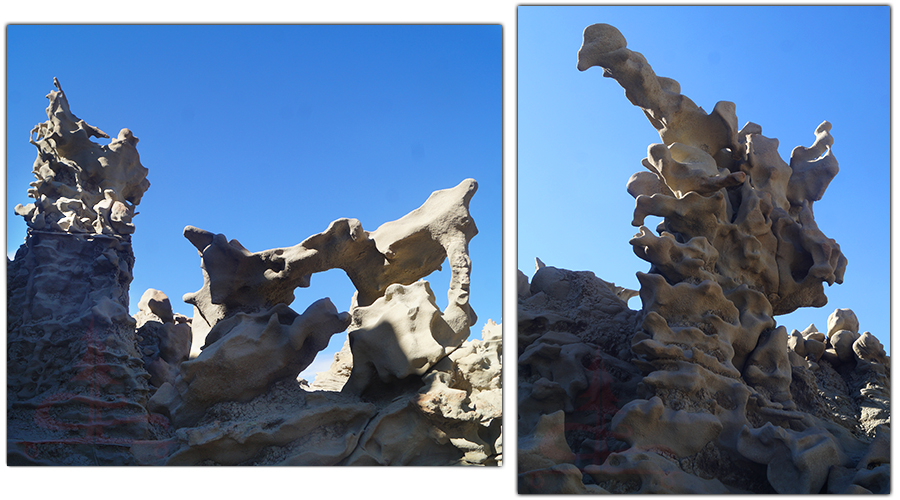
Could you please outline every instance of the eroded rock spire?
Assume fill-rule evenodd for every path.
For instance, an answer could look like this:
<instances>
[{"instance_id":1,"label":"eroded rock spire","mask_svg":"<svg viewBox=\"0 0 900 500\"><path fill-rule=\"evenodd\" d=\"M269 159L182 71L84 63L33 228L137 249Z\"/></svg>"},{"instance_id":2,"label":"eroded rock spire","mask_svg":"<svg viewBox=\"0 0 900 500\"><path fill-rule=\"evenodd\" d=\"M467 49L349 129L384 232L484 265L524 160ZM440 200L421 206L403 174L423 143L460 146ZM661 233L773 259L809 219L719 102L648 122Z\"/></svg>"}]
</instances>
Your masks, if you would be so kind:
<instances>
[{"instance_id":1,"label":"eroded rock spire","mask_svg":"<svg viewBox=\"0 0 900 500\"><path fill-rule=\"evenodd\" d=\"M148 170L142 166L136 148L139 139L126 127L107 146L94 143L91 138L110 138L103 131L86 123L71 112L67 98L58 81L54 77L55 90L46 95L50 102L46 110L48 120L34 127L28 140L39 150L33 168L36 180L32 182L27 194L36 201L27 205L16 205L15 212L25 218L30 229L80 233L128 235L134 232L133 218L136 213L135 208L150 185L146 177Z\"/></svg>"},{"instance_id":2,"label":"eroded rock spire","mask_svg":"<svg viewBox=\"0 0 900 500\"><path fill-rule=\"evenodd\" d=\"M798 308L825 306L824 284L841 283L847 263L837 243L820 232L811 210L838 171L828 121L816 127L813 145L794 149L788 164L777 153L778 140L762 136L762 127L751 122L739 129L734 103L722 101L708 114L684 95L676 80L657 76L642 55L628 49L625 38L612 25L596 24L586 28L577 67L581 72L597 65L624 88L627 99L642 110L663 141L649 146L643 171L632 176L626 188L636 199L633 223L640 230L630 241L636 255L652 264L647 272L639 272L641 311L631 311L611 291L616 287L593 276L544 266L537 270L530 285L520 277L519 309L520 371L520 492L722 493L726 492L833 493L885 491L889 465L869 473L873 456L884 459L884 442L889 439L887 392L889 359L871 333L859 334L848 312L836 316L828 337L814 330L790 333L774 319ZM655 231L642 225L648 215L664 219ZM551 454L542 452L536 443L557 443Z\"/></svg>"},{"instance_id":3,"label":"eroded rock spire","mask_svg":"<svg viewBox=\"0 0 900 500\"><path fill-rule=\"evenodd\" d=\"M8 263L8 378L8 454L10 463L83 465L134 464L131 445L151 438L153 423L145 407L150 390L134 321L128 313L128 295L135 260L131 245L134 209L149 186L135 146L138 139L126 128L106 146L94 143L90 138L109 138L106 134L73 115L58 80L53 79L57 90L49 92L48 120L34 127L29 141L39 150L32 170L36 178L28 192L36 203L14 208L28 223L27 235L14 260Z\"/></svg>"}]
</instances>

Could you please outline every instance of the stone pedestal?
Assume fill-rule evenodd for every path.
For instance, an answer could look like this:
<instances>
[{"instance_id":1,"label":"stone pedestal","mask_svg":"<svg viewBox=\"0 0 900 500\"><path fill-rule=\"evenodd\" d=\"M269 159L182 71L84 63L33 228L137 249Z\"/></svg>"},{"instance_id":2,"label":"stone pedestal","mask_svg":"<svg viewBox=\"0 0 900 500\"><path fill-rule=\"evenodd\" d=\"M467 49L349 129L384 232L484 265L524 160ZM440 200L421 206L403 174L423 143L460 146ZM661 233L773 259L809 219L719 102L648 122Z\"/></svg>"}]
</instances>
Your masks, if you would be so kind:
<instances>
[{"instance_id":1,"label":"stone pedestal","mask_svg":"<svg viewBox=\"0 0 900 500\"><path fill-rule=\"evenodd\" d=\"M138 351L135 323L128 313L128 292L134 260L130 243L120 236L84 235L30 230L26 242L19 250L14 261L8 262L8 370L7 374L8 458L10 464L47 463L66 465L124 464L132 463L129 450L134 443L147 437L150 425L148 412L144 408L148 395L147 374Z\"/></svg>"}]
</instances>

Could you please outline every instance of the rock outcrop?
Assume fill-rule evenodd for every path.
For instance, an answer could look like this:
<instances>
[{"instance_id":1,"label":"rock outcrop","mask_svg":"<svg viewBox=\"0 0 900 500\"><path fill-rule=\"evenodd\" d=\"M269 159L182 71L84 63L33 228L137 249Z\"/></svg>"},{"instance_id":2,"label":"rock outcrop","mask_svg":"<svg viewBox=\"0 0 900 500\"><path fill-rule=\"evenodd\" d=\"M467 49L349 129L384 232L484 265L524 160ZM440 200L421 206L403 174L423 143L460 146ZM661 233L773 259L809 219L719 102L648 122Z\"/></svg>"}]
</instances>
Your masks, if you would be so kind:
<instances>
[{"instance_id":1,"label":"rock outcrop","mask_svg":"<svg viewBox=\"0 0 900 500\"><path fill-rule=\"evenodd\" d=\"M502 458L501 327L488 320L480 340L467 340L477 318L469 303L471 264L467 245L478 232L467 207L478 186L472 178L433 194L416 210L369 233L356 219L337 219L325 230L291 247L251 252L236 241L188 225L183 234L200 254L204 285L183 297L196 311L191 319L173 312L169 298L159 290L146 290L133 317L128 315L128 290L135 260L131 247L134 210L149 184L134 147L138 140L126 128L106 147L89 140L107 135L72 115L62 89L49 94L48 122L35 128L38 153L30 194L37 202L15 209L29 224L27 240L8 267L8 463L17 464L80 465L275 465L500 465ZM291 308L296 287L309 287L311 274L331 269L344 269L356 289L349 312L339 312L328 297L315 301L300 314ZM328 344L332 336L346 330L349 336L331 369L312 385L296 378ZM440 310L426 277L447 261L451 269L447 308Z\"/></svg>"},{"instance_id":2,"label":"rock outcrop","mask_svg":"<svg viewBox=\"0 0 900 500\"><path fill-rule=\"evenodd\" d=\"M385 465L497 464L500 459L500 327L485 328L485 340L465 342L476 316L468 302L471 266L467 243L478 232L467 208L478 184L469 178L454 188L433 193L423 205L406 216L367 233L356 219L337 219L326 230L294 246L251 253L236 241L188 226L184 235L200 252L204 281L202 289L184 296L195 308L194 325L207 330L202 351L195 359L182 363L175 381L161 386L149 403L151 409L169 417L176 429L177 449L164 463ZM301 316L290 309L295 287L309 286L311 274L337 268L344 270L358 289L349 312L339 313L327 298L316 302ZM334 334L348 329L348 341L322 382L306 386L294 380ZM428 281L420 281L448 259L452 270L446 310L438 309Z\"/></svg>"},{"instance_id":3,"label":"rock outcrop","mask_svg":"<svg viewBox=\"0 0 900 500\"><path fill-rule=\"evenodd\" d=\"M579 71L598 65L624 88L627 99L642 109L663 140L649 147L643 171L631 177L626 188L636 199L633 224L640 230L630 242L636 254L652 265L648 273L638 273L642 310L633 312L614 294L615 287L589 275L545 267L539 269L527 288L527 277L519 277L520 442L533 442L537 433L569 448L548 455L553 463L530 459L520 464L520 492L587 492L598 488L610 492L655 493L813 493L886 492L889 464L864 462L889 434L889 360L874 335L859 334L853 313L835 311L827 337L813 328L789 334L774 318L802 307L826 305L823 283L841 283L847 262L837 243L819 231L811 210L838 171L828 121L817 126L813 146L795 148L788 164L777 155L777 140L763 136L761 126L750 123L739 129L734 104L720 101L709 115L681 93L677 81L657 76L640 54L627 49L624 37L610 25L588 26L578 58ZM664 218L655 233L642 225L648 215ZM596 408L591 423L582 412L586 406ZM562 467L568 480L559 482ZM588 318L588 311L606 313Z\"/></svg>"},{"instance_id":4,"label":"rock outcrop","mask_svg":"<svg viewBox=\"0 0 900 500\"><path fill-rule=\"evenodd\" d=\"M151 388L147 380L151 378L143 362L134 318L128 315L128 291L135 259L131 247L134 209L149 185L135 147L138 139L126 128L108 145L97 145L90 137L109 137L72 114L65 94L55 80L57 89L48 95L47 121L34 128L31 141L39 151L33 170L36 178L28 192L36 203L16 207L16 213L24 217L28 225L26 240L7 267L8 321L7 424L7 455L9 464L47 464L84 465L136 463L129 450L134 442L155 439L156 424L145 407Z\"/></svg>"},{"instance_id":5,"label":"rock outcrop","mask_svg":"<svg viewBox=\"0 0 900 500\"><path fill-rule=\"evenodd\" d=\"M156 448L166 453L146 453L144 464L196 465L498 465L502 461L500 355L502 349L501 328L489 321L482 333L482 340L467 341L420 376L410 376L388 392L364 399L349 391L333 390L347 381L347 352L339 353L330 373L332 382L325 391L318 383L306 385L289 376L277 377L250 399L205 387L189 389L199 393L220 395L219 401L206 400L190 409L175 405L173 423L179 426L186 411L192 418L189 424L179 427L172 438ZM162 388L154 397L155 402L166 404L169 397L178 398L177 390L167 395ZM190 365L184 370L216 370L215 357L206 366Z\"/></svg>"},{"instance_id":6,"label":"rock outcrop","mask_svg":"<svg viewBox=\"0 0 900 500\"><path fill-rule=\"evenodd\" d=\"M167 382L174 382L180 364L189 359L192 336L191 332L190 319L180 314L174 313L168 297L159 290L147 289L138 303L139 312L134 316L144 366L150 375L149 383L155 390Z\"/></svg>"},{"instance_id":7,"label":"rock outcrop","mask_svg":"<svg viewBox=\"0 0 900 500\"><path fill-rule=\"evenodd\" d=\"M25 218L29 229L59 232L113 235L127 235L134 232L134 226L131 222L135 213L134 209L151 184L146 178L148 170L142 166L136 148L139 139L126 127L107 145L100 145L91 141L92 137L109 139L108 134L76 117L70 110L69 103L58 81L54 79L56 90L47 95L50 103L46 111L49 119L33 128L29 141L39 150L33 169L36 178L27 193L36 201L25 206L17 205L14 211Z\"/></svg>"}]
</instances>

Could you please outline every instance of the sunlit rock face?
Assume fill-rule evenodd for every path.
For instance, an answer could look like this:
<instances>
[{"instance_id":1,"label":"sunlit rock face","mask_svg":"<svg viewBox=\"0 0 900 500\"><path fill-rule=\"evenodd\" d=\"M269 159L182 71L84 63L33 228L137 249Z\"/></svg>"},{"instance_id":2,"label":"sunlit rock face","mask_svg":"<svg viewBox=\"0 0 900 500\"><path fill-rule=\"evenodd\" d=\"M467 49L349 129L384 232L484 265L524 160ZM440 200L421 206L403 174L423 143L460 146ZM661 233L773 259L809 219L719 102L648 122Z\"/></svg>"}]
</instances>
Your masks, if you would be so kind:
<instances>
[{"instance_id":1,"label":"sunlit rock face","mask_svg":"<svg viewBox=\"0 0 900 500\"><path fill-rule=\"evenodd\" d=\"M433 193L420 208L369 233L356 219L336 219L326 230L292 247L250 252L237 241L190 226L183 233L200 254L204 286L183 298L195 307L193 340L203 348L195 358L181 363L177 374L154 393L148 408L167 417L177 430L172 454L147 463L187 464L402 465L499 465L502 455L500 377L501 328L489 321L480 340L466 341L477 317L469 304L470 261L467 244L478 233L467 207L478 186L471 178L454 187ZM329 299L321 299L299 315L290 308L296 287L308 287L312 273L342 268L357 289L349 312L338 312ZM295 380L334 335L347 330L348 340L329 371L321 374L311 385ZM440 311L426 277L447 261L451 268L447 307Z\"/></svg>"},{"instance_id":2,"label":"sunlit rock face","mask_svg":"<svg viewBox=\"0 0 900 500\"><path fill-rule=\"evenodd\" d=\"M599 24L586 27L577 65L581 72L597 65L624 88L626 97L643 111L663 141L649 146L644 168L629 180L626 190L636 198L633 223L640 230L630 242L638 256L652 264L648 272L638 273L642 309L632 313L585 322L582 302L593 296L570 271L538 269L527 292L519 291L520 412L529 417L520 428L520 439L531 439L531 429L564 434L574 459L565 461L582 471L582 489L564 482L566 490L648 493L753 492L802 493L884 491L889 465L872 474L862 459L889 435L889 360L873 335L859 335L855 315L838 310L826 336L812 328L802 333L778 325L774 317L802 307L826 305L823 283L841 283L847 262L837 243L818 230L812 209L838 171L828 121L816 127L813 145L795 148L788 163L777 155L778 140L764 137L760 126L749 122L739 129L734 104L720 101L709 115L681 93L677 81L656 75L642 55L627 48L625 38L612 26ZM535 470L520 470L520 491L552 492L539 487L542 476ZM579 412L592 398L605 413L588 423ZM551 428L537 423L557 410L565 410L565 424ZM607 362L597 366L606 354L631 367L610 377ZM664 218L655 231L642 226L647 215ZM614 349L630 324L629 350ZM603 310L624 306L608 295ZM541 466L558 477L561 462ZM560 302L577 286L580 293ZM540 352L549 362L536 363ZM573 350L586 353L569 359Z\"/></svg>"},{"instance_id":3,"label":"sunlit rock face","mask_svg":"<svg viewBox=\"0 0 900 500\"><path fill-rule=\"evenodd\" d=\"M135 147L137 140L127 128L107 145L94 144L90 137L109 138L105 133L72 115L65 93L55 80L57 89L49 94L48 120L34 128L31 141L39 151L33 169L36 179L27 192L36 202L14 210L28 222L27 239L7 266L8 320L7 426L9 462L77 465L135 463L129 449L135 441L153 439L155 425L145 407L150 389L133 320L128 313L128 293L135 261L130 242L134 209L149 186Z\"/></svg>"},{"instance_id":4,"label":"sunlit rock face","mask_svg":"<svg viewBox=\"0 0 900 500\"><path fill-rule=\"evenodd\" d=\"M57 89L46 95L50 102L46 112L49 119L32 129L30 142L39 150L33 168L35 179L27 193L37 201L24 206L18 204L15 208L16 214L24 216L30 229L92 234L127 235L134 232L134 226L131 222L135 214L135 208L150 185L146 177L148 170L142 166L136 148L138 140L129 129L123 128L115 139L106 145L95 144L90 138L110 138L106 133L78 118L71 112L68 101L58 82L54 79Z\"/></svg>"}]
</instances>

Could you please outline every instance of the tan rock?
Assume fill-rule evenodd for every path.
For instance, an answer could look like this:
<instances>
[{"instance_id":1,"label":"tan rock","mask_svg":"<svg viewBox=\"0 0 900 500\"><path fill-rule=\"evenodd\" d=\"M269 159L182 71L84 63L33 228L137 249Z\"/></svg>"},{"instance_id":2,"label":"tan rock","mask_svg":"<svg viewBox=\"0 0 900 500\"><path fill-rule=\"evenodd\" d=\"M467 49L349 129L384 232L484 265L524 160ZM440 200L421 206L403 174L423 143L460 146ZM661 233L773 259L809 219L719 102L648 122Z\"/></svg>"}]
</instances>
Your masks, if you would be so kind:
<instances>
[{"instance_id":1,"label":"tan rock","mask_svg":"<svg viewBox=\"0 0 900 500\"><path fill-rule=\"evenodd\" d=\"M592 465L585 467L584 473L591 476L594 482L602 486L607 485L609 493L662 494L714 494L733 493L717 479L704 479L685 472L671 459L650 451L643 451L634 447L621 453L612 453L602 466Z\"/></svg>"},{"instance_id":2,"label":"tan rock","mask_svg":"<svg viewBox=\"0 0 900 500\"><path fill-rule=\"evenodd\" d=\"M853 351L859 359L875 362L884 365L888 365L888 359L883 347L879 340L869 332L865 332L855 341L852 346Z\"/></svg>"},{"instance_id":3,"label":"tan rock","mask_svg":"<svg viewBox=\"0 0 900 500\"><path fill-rule=\"evenodd\" d=\"M353 308L353 319L354 329L349 333L350 347L353 357L353 369L344 391L361 394L376 377L385 383L412 376L421 376L462 342L468 334L467 329L462 336L454 331L444 319L427 282L421 281L408 286L397 284L390 286L383 297L375 301L371 306Z\"/></svg>"},{"instance_id":4,"label":"tan rock","mask_svg":"<svg viewBox=\"0 0 900 500\"><path fill-rule=\"evenodd\" d=\"M92 137L109 139L107 134L78 118L71 112L67 97L54 77L55 90L46 95L50 102L46 111L49 120L34 127L29 140L39 150L33 169L36 178L28 195L35 199L35 203L15 206L15 212L24 217L30 228L75 233L129 235L135 231L131 222L135 213L134 209L150 185L146 178L148 170L142 166L135 146L139 140L126 127L107 145L100 145L91 141Z\"/></svg>"},{"instance_id":5,"label":"tan rock","mask_svg":"<svg viewBox=\"0 0 900 500\"><path fill-rule=\"evenodd\" d=\"M162 385L150 403L154 410L171 416L179 431L180 450L167 463L272 463L272 453L284 464L404 465L499 464L502 458L500 362L501 328L489 322L481 340L465 341L476 317L469 304L469 272L468 242L477 232L467 206L478 185L470 179L451 189L434 192L418 210L367 233L355 219L337 219L327 230L291 247L252 253L235 240L188 226L184 235L200 252L204 286L184 299L196 307L192 327L195 346L201 338L204 348L195 359L182 363L175 382ZM358 290L349 313L338 313L327 299L318 302L300 317L289 308L295 286L308 286L310 274L334 268L344 269ZM245 421L243 414L256 412L303 386L305 401L332 401L315 409L321 415L309 420L294 412L274 409L284 417L264 426ZM349 326L348 338L329 370L319 374L313 384L293 382L297 375L326 344L329 336ZM440 311L427 281L419 280L438 268L448 259L452 270L447 309ZM318 439L298 439L297 430L315 425L324 429ZM231 418L218 426L208 423L227 408ZM366 419L360 420L356 405L364 402ZM345 432L345 440L333 440L338 432ZM292 438L289 451L280 449Z\"/></svg>"},{"instance_id":6,"label":"tan rock","mask_svg":"<svg viewBox=\"0 0 900 500\"><path fill-rule=\"evenodd\" d=\"M339 314L329 299L321 299L309 307L301 316L282 304L270 310L254 314L240 313L218 323L207 338L208 344L197 358L180 364L180 372L174 383L175 397L171 389L155 394L150 404L170 415L177 428L191 425L213 404L226 401L247 401L263 393L273 383L282 379L293 379L312 362L316 354L327 346L331 335L343 331L351 320L346 312Z\"/></svg>"},{"instance_id":7,"label":"tan rock","mask_svg":"<svg viewBox=\"0 0 900 500\"><path fill-rule=\"evenodd\" d=\"M738 443L740 453L759 463L767 464L767 476L772 486L778 493L807 494L820 492L828 477L830 468L841 463L843 458L839 446L827 432L813 428L801 433L767 424L757 429L743 428Z\"/></svg>"},{"instance_id":8,"label":"tan rock","mask_svg":"<svg viewBox=\"0 0 900 500\"><path fill-rule=\"evenodd\" d=\"M840 330L830 333L829 342L835 353L840 363L848 363L854 360L855 356L853 348L854 343L860 338L860 334L847 330Z\"/></svg>"},{"instance_id":9,"label":"tan rock","mask_svg":"<svg viewBox=\"0 0 900 500\"><path fill-rule=\"evenodd\" d=\"M827 336L830 338L836 331L845 330L855 333L859 333L859 322L854 312L849 309L837 309L828 317L828 325Z\"/></svg>"},{"instance_id":10,"label":"tan rock","mask_svg":"<svg viewBox=\"0 0 900 500\"><path fill-rule=\"evenodd\" d=\"M582 72L596 65L625 89L625 97L642 111L660 135L661 143L649 145L644 172L633 175L626 188L635 198L633 225L640 230L630 241L636 255L650 263L649 272L638 274L642 309L631 324L629 351L615 349L623 325L610 318L587 317L581 309L596 306L574 272L539 266L527 293L519 293L519 446L527 450L520 462L520 484L526 478L528 492L579 491L572 473L553 482L552 491L535 487L543 470L572 470L564 464L574 465L604 490L613 493L709 493L742 492L817 493L831 486L830 471L836 473L833 491L873 491L883 488L883 471L849 470L875 428L887 424L886 369L876 343L859 335L847 312L832 315L827 337L812 324L802 332L777 325L775 317L803 307L825 306L824 284L842 283L847 261L836 242L826 237L815 222L812 207L838 172L828 121L817 126L813 145L795 148L788 163L779 156L777 139L764 136L761 125L749 122L739 130L735 104L722 101L708 114L684 95L674 80L657 76L641 54L628 49L624 36L610 25L598 24L585 28L577 66ZM563 439L581 453L570 459L537 456L533 441L553 414L556 440ZM609 377L606 354L640 372L640 382L632 387L625 376ZM654 232L643 225L650 216L664 218ZM602 332L594 345L584 340L590 330ZM591 356L582 351L593 347L604 355Z\"/></svg>"},{"instance_id":11,"label":"tan rock","mask_svg":"<svg viewBox=\"0 0 900 500\"><path fill-rule=\"evenodd\" d=\"M564 429L565 413L561 410L552 414L541 417L528 440L519 439L518 462L518 468L519 472L544 469L559 464L572 462L575 457L565 440Z\"/></svg>"},{"instance_id":12,"label":"tan rock","mask_svg":"<svg viewBox=\"0 0 900 500\"><path fill-rule=\"evenodd\" d=\"M173 313L169 299L163 292L153 289L147 289L138 304L139 312L133 317L136 322L137 333L140 338L139 345L142 351L144 365L150 375L150 384L157 388L167 382L174 383L179 371L179 365L189 359L192 338L191 333L190 319Z\"/></svg>"},{"instance_id":13,"label":"tan rock","mask_svg":"<svg viewBox=\"0 0 900 500\"><path fill-rule=\"evenodd\" d=\"M143 294L138 304L138 309L143 312L151 313L160 319L164 323L174 323L174 317L172 307L168 297L161 291L153 289L148 289Z\"/></svg>"}]
</instances>

